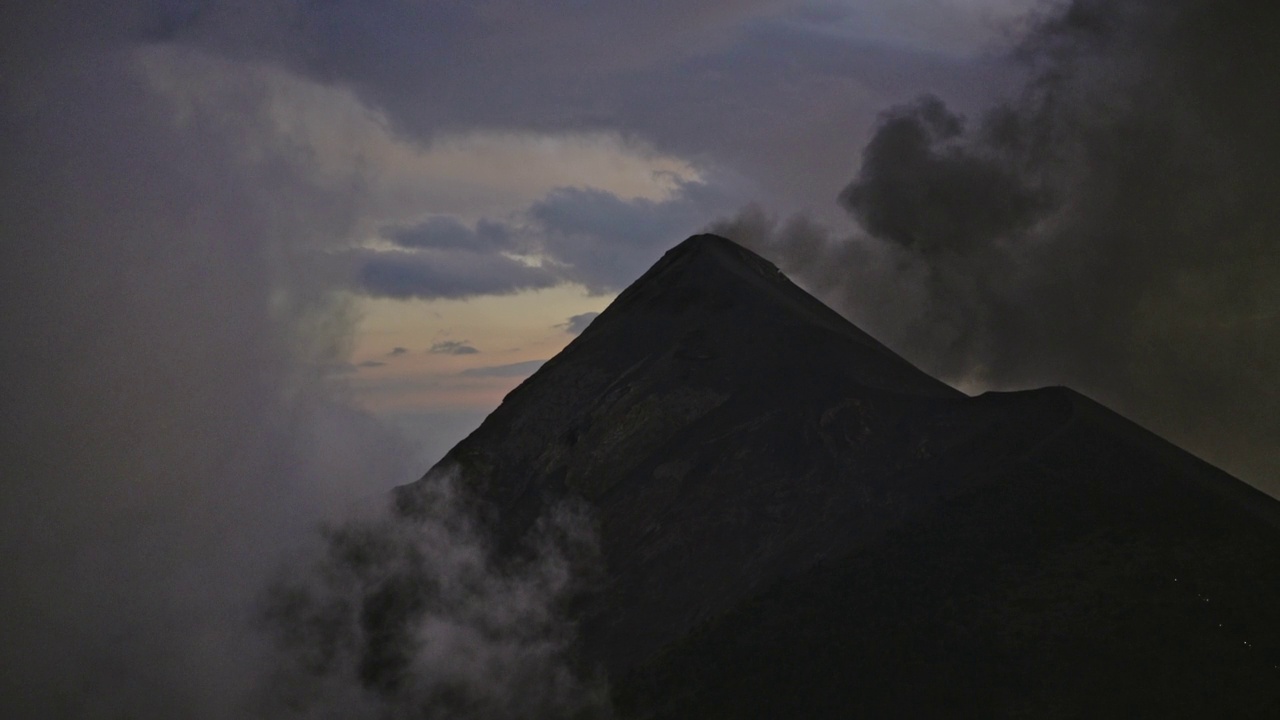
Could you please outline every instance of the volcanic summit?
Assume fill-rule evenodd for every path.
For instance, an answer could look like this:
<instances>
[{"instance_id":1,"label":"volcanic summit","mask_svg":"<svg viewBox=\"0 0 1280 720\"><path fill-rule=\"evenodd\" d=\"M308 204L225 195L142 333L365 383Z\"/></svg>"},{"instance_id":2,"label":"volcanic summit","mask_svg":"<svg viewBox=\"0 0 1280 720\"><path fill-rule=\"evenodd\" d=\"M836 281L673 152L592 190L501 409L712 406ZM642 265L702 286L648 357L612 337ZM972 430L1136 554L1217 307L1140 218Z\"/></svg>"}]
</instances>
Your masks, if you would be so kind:
<instances>
[{"instance_id":1,"label":"volcanic summit","mask_svg":"<svg viewBox=\"0 0 1280 720\"><path fill-rule=\"evenodd\" d=\"M591 592L576 609L585 659L606 668L623 715L648 718L841 718L866 716L1203 717L1280 717L1280 503L1066 387L968 396L922 372L792 283L773 264L725 238L699 234L674 248L625 291L564 350L508 395L500 406L427 475L456 470L504 546L515 545L552 503L572 497L588 504L598 525L602 570ZM415 484L397 494L403 512L414 512Z\"/></svg>"}]
</instances>

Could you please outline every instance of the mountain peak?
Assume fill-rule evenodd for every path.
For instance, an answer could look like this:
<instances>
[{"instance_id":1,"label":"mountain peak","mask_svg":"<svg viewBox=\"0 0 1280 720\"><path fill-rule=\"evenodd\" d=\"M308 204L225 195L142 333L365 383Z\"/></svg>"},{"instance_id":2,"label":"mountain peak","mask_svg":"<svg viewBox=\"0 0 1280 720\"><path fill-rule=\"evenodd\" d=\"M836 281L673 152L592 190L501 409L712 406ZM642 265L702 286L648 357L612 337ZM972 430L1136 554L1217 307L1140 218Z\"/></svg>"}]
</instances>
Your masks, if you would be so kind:
<instances>
[{"instance_id":1,"label":"mountain peak","mask_svg":"<svg viewBox=\"0 0 1280 720\"><path fill-rule=\"evenodd\" d=\"M774 264L750 250L725 237L713 234L706 233L691 236L664 253L664 260L668 258L673 262L687 256L701 255L726 264L737 264L761 271L776 273L780 272Z\"/></svg>"},{"instance_id":2,"label":"mountain peak","mask_svg":"<svg viewBox=\"0 0 1280 720\"><path fill-rule=\"evenodd\" d=\"M652 282L654 278L671 274L688 273L699 274L703 280L706 273L727 273L745 276L755 275L775 281L781 273L777 266L750 250L724 237L712 234L699 234L688 238L667 251L655 265L622 294L626 295L632 288Z\"/></svg>"},{"instance_id":3,"label":"mountain peak","mask_svg":"<svg viewBox=\"0 0 1280 720\"><path fill-rule=\"evenodd\" d=\"M516 553L550 507L567 496L588 504L599 533L600 583L575 606L585 658L608 669L623 707L649 718L916 716L1004 716L1026 708L1054 708L1069 716L1277 716L1280 609L1273 586L1280 566L1280 504L1062 387L967 397L918 370L799 288L768 261L723 237L699 234L674 247L557 355L521 385L441 462L481 504L502 549ZM408 486L397 495L403 513L423 512L428 496Z\"/></svg>"},{"instance_id":4,"label":"mountain peak","mask_svg":"<svg viewBox=\"0 0 1280 720\"><path fill-rule=\"evenodd\" d=\"M710 234L698 234L690 237L670 249L645 273L620 294L619 300L638 294L652 285L659 285L656 291L667 292L672 284L684 281L703 284L717 276L736 276L743 278L754 276L772 279L781 274L777 267L755 253L722 236Z\"/></svg>"},{"instance_id":5,"label":"mountain peak","mask_svg":"<svg viewBox=\"0 0 1280 720\"><path fill-rule=\"evenodd\" d=\"M827 353L836 348L848 348L860 361L844 367L844 381L897 392L959 398L962 394L918 369L789 280L777 266L752 251L722 236L700 233L676 245L616 299L571 346L591 344L615 326L625 323L631 336L644 327L652 348L694 343L702 348L694 354L733 357L735 363L767 363L771 371L793 370L800 374L811 359L805 353ZM634 344L626 343L627 351L634 351Z\"/></svg>"},{"instance_id":6,"label":"mountain peak","mask_svg":"<svg viewBox=\"0 0 1280 720\"><path fill-rule=\"evenodd\" d=\"M758 258L759 256L731 240L722 236L710 233L704 233L691 236L668 250L666 254L671 255L677 255L702 249L713 249L718 248L743 253Z\"/></svg>"}]
</instances>

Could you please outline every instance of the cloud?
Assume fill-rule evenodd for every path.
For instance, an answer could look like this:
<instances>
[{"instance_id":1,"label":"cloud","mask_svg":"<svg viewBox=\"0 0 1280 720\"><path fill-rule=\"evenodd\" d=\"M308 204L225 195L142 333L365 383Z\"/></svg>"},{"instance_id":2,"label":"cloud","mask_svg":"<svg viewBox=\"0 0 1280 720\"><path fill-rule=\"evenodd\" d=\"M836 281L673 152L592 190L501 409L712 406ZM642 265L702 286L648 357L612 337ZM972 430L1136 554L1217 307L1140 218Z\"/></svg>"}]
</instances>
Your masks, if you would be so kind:
<instances>
[{"instance_id":1,"label":"cloud","mask_svg":"<svg viewBox=\"0 0 1280 720\"><path fill-rule=\"evenodd\" d=\"M641 198L627 201L605 191L582 188L560 188L531 206L526 213L536 230L541 250L561 264L565 277L584 284L592 292L604 292L624 286L644 271L675 238L689 235L714 212L719 200L708 186L700 183L681 183L672 198L660 202Z\"/></svg>"},{"instance_id":2,"label":"cloud","mask_svg":"<svg viewBox=\"0 0 1280 720\"><path fill-rule=\"evenodd\" d=\"M321 718L440 716L476 718L556 717L611 718L607 688L597 674L584 674L574 665L575 628L564 613L600 560L595 535L585 508L568 502L549 508L523 543L522 560L501 565L449 472L437 471L429 480L399 494L399 512L334 526L325 531L325 555L309 567L287 571L274 585L260 614L274 640L279 662L263 697L263 716Z\"/></svg>"},{"instance_id":3,"label":"cloud","mask_svg":"<svg viewBox=\"0 0 1280 720\"><path fill-rule=\"evenodd\" d=\"M988 51L1002 42L1006 28L1022 19L1029 7L1027 3L1013 0L900 0L892 3L871 2L847 3L816 3L798 8L793 21L821 34L860 38L866 42L964 57Z\"/></svg>"},{"instance_id":4,"label":"cloud","mask_svg":"<svg viewBox=\"0 0 1280 720\"><path fill-rule=\"evenodd\" d=\"M928 369L954 381L1003 388L1063 382L1092 395L1222 466L1279 494L1280 460L1273 451L1280 429L1280 399L1267 368L1280 367L1280 244L1280 212L1272 197L1280 182L1280 141L1274 133L1276 86L1261 68L1280 64L1280 52L1264 31L1274 13L1263 6L1243 8L1196 0L1102 2L1076 0L1047 15L1022 42L1016 57L1032 78L1017 96L968 120L932 96L885 111L841 202L866 232L849 237L800 217L781 224L758 210L745 212L721 229L755 245L888 343Z\"/></svg>"},{"instance_id":5,"label":"cloud","mask_svg":"<svg viewBox=\"0 0 1280 720\"><path fill-rule=\"evenodd\" d=\"M0 572L13 592L0 593L0 717L188 717L198 720L246 717L245 699L275 661L266 638L249 623L250 611L278 564L307 557L316 525L421 474L404 442L347 401L344 385L356 315L345 292L367 259L366 281L390 295L448 297L544 286L555 279L545 270L441 248L378 258L360 245L399 216L398 200L373 179L415 149L353 95L313 82L258 57L234 56L173 41L185 18L158 19L144 3L69 3L6 9L0 28L4 102L0 104L1 202L0 324L12 347L0 357L0 465L6 472L0 503L0 546L22 549L0 556Z\"/></svg>"},{"instance_id":6,"label":"cloud","mask_svg":"<svg viewBox=\"0 0 1280 720\"><path fill-rule=\"evenodd\" d=\"M277 111L319 154L345 167L355 154L370 170L360 181L376 190L383 238L405 250L438 250L433 256L379 258L362 278L368 292L378 297L465 297L576 282L599 294L621 288L658 257L665 246L752 198L768 197L771 207L806 207L847 178L848 158L869 128L870 111L897 97L934 87L971 99L1001 86L999 66L959 55L941 56L922 38L956 35L955 47L972 42L990 12L1010 17L1009 3L945 4L948 22L938 24L931 13L905 12L890 2L864 4L855 12L826 6L818 23L811 3L773 0L707 1L656 6L641 13L612 1L586 9L569 2L467 6L394 2L377 6L340 1L299 10L283 0L272 0L248 12L232 3L208 2L201 11L168 21L165 38L208 53L270 67L292 80L290 97L306 98ZM912 42L891 46L860 33L831 32L833 11L845 28L888 27ZM508 255L554 259L553 278L521 276ZM502 277L477 277L464 251L490 256Z\"/></svg>"},{"instance_id":7,"label":"cloud","mask_svg":"<svg viewBox=\"0 0 1280 720\"><path fill-rule=\"evenodd\" d=\"M965 121L934 96L928 96L882 114L878 129L865 149L858 177L843 190L839 199L864 229L874 236L925 253L941 251L969 251L974 244L984 244L1022 232L1043 213L1044 203L1019 175L1017 166L1008 166L998 154L973 153L963 144Z\"/></svg>"},{"instance_id":8,"label":"cloud","mask_svg":"<svg viewBox=\"0 0 1280 720\"><path fill-rule=\"evenodd\" d=\"M575 336L579 334L601 313L597 312L590 312L572 316L563 324L556 327L564 327L567 332Z\"/></svg>"},{"instance_id":9,"label":"cloud","mask_svg":"<svg viewBox=\"0 0 1280 720\"><path fill-rule=\"evenodd\" d=\"M499 377L503 378L516 377L524 377L532 374L546 362L546 360L533 360L507 364L472 368L462 371L459 375L470 377Z\"/></svg>"},{"instance_id":10,"label":"cloud","mask_svg":"<svg viewBox=\"0 0 1280 720\"><path fill-rule=\"evenodd\" d=\"M21 24L0 23L7 70L0 113L2 266L3 336L14 340L0 362L0 393L4 405L0 463L5 469L0 546L23 549L0 556L0 570L13 592L0 593L0 715L7 717L243 717L238 705L264 665L264 641L244 619L276 563L308 543L314 523L414 475L408 448L371 418L346 403L333 369L345 362L354 315L339 292L343 277L330 258L353 244L360 196L317 175L305 152L279 137L269 115L269 89L250 78L211 96L206 104L183 108L156 86L147 64L158 59L136 43L141 14L136 6L29 8ZM31 54L9 66L11 40Z\"/></svg>"},{"instance_id":11,"label":"cloud","mask_svg":"<svg viewBox=\"0 0 1280 720\"><path fill-rule=\"evenodd\" d=\"M366 360L358 363L357 367L362 368L370 368L383 367L388 363L382 361L372 360Z\"/></svg>"},{"instance_id":12,"label":"cloud","mask_svg":"<svg viewBox=\"0 0 1280 720\"><path fill-rule=\"evenodd\" d=\"M726 196L706 183L675 180L671 196L664 199L623 198L600 188L558 188L504 220L481 218L472 229L454 217L440 216L415 226L383 228L383 237L403 250L360 249L346 255L356 269L358 289L366 295L402 299L466 298L482 295L506 294L570 283L583 284L592 294L615 291L635 279L662 254L674 239L694 233L709 218L732 207Z\"/></svg>"},{"instance_id":13,"label":"cloud","mask_svg":"<svg viewBox=\"0 0 1280 720\"><path fill-rule=\"evenodd\" d=\"M397 346L386 354L390 357L403 355L408 353L408 350L406 348Z\"/></svg>"},{"instance_id":14,"label":"cloud","mask_svg":"<svg viewBox=\"0 0 1280 720\"><path fill-rule=\"evenodd\" d=\"M561 282L556 274L547 269L526 264L503 255L431 251L412 252L359 249L351 251L347 256L357 269L358 289L369 296L402 299L466 298L481 295L510 294L526 290L549 287Z\"/></svg>"},{"instance_id":15,"label":"cloud","mask_svg":"<svg viewBox=\"0 0 1280 720\"><path fill-rule=\"evenodd\" d=\"M480 353L477 349L466 342L468 341L441 341L433 344L428 352L436 354L462 355L475 354Z\"/></svg>"},{"instance_id":16,"label":"cloud","mask_svg":"<svg viewBox=\"0 0 1280 720\"><path fill-rule=\"evenodd\" d=\"M511 234L505 225L493 221L481 220L473 230L454 218L447 216L438 216L413 226L390 228L383 233L386 238L399 247L411 249L437 249L468 250L474 252L494 252L513 249Z\"/></svg>"},{"instance_id":17,"label":"cloud","mask_svg":"<svg viewBox=\"0 0 1280 720\"><path fill-rule=\"evenodd\" d=\"M929 89L968 99L987 97L1005 83L1000 68L980 55L1004 23L1035 2L929 3L929 10L901 10L902 0L865 2L852 10L821 2L825 15L814 21L814 3L800 0L702 0L654 5L641 12L619 3L505 3L448 4L395 2L375 5L339 1L299 11L283 0L257 4L251 13L231 3L216 2L172 31L174 39L223 54L278 64L303 77L350 89L366 104L384 113L394 128L427 143L463 129L511 133L614 133L641 140L656 150L747 179L754 196L806 207L847 177L850 156L870 128L869 117L880 106ZM605 174L607 166L598 164L554 185L583 183L582 177ZM527 163L514 163L501 172L517 175ZM946 36L946 53L938 52L940 36ZM885 43L886 31L904 42Z\"/></svg>"}]
</instances>

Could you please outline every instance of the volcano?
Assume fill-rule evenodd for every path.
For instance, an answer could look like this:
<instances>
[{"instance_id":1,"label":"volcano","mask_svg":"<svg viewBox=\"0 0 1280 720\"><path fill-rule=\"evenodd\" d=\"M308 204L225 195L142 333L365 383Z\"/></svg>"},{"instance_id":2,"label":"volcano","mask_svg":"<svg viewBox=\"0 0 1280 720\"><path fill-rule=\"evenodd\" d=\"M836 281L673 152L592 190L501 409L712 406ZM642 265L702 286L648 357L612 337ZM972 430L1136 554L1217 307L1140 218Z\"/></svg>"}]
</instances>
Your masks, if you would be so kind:
<instances>
[{"instance_id":1,"label":"volcano","mask_svg":"<svg viewBox=\"0 0 1280 720\"><path fill-rule=\"evenodd\" d=\"M564 350L508 395L500 406L428 474L455 472L483 510L502 547L514 547L552 505L569 497L588 505L598 525L601 573L575 612L585 661L606 669L622 715L647 718L841 718L866 716L1079 717L1280 717L1280 503L1066 387L967 396L916 368L792 283L772 263L722 237L699 234L674 248L623 293ZM399 490L400 510L413 514L420 483Z\"/></svg>"}]
</instances>

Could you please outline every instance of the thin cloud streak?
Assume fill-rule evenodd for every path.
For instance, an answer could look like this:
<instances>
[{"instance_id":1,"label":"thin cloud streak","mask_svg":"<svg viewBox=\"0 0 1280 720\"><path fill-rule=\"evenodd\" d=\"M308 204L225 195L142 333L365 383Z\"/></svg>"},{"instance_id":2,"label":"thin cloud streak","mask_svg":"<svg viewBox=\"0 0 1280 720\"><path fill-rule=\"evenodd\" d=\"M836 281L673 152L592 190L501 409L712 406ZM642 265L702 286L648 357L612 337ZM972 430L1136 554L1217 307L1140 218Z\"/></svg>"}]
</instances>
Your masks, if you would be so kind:
<instances>
[{"instance_id":1,"label":"thin cloud streak","mask_svg":"<svg viewBox=\"0 0 1280 720\"><path fill-rule=\"evenodd\" d=\"M564 323L556 327L563 327L568 334L577 335L581 334L600 313L598 312L589 312L572 316Z\"/></svg>"},{"instance_id":2,"label":"thin cloud streak","mask_svg":"<svg viewBox=\"0 0 1280 720\"><path fill-rule=\"evenodd\" d=\"M467 341L441 341L433 344L428 352L434 354L465 355L478 354L479 350L467 343Z\"/></svg>"}]
</instances>

